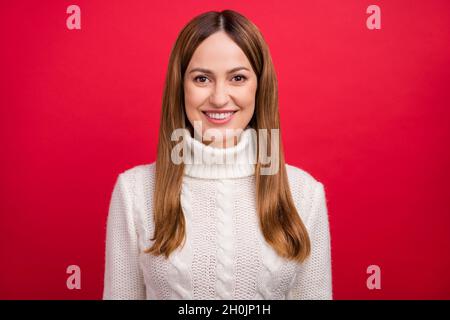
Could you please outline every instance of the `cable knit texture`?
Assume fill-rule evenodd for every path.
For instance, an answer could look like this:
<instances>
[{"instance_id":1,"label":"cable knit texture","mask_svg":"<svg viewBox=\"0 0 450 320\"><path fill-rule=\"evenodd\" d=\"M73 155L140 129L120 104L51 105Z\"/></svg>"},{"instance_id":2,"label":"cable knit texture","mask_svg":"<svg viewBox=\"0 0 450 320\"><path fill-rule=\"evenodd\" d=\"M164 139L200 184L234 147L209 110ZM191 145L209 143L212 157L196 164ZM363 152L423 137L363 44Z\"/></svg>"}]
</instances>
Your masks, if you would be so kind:
<instances>
[{"instance_id":1,"label":"cable knit texture","mask_svg":"<svg viewBox=\"0 0 450 320\"><path fill-rule=\"evenodd\" d=\"M222 149L207 146L189 136L185 137L186 147L189 152L201 152L204 161L200 164L186 164L181 191L181 205L186 221L186 241L184 246L176 249L167 259L163 256L155 256L142 252L153 244L150 239L154 233L152 199L155 183L155 163L138 165L119 174L112 193L107 222L106 251L103 298L108 299L256 299L332 299L331 256L329 224L324 185L302 169L286 164L289 184L297 210L309 233L312 246L311 256L302 264L278 256L274 249L266 242L260 230L256 206L254 164L240 162L223 164L217 160L222 156L233 155L246 160L255 146L248 128L242 134L236 146Z\"/></svg>"}]
</instances>

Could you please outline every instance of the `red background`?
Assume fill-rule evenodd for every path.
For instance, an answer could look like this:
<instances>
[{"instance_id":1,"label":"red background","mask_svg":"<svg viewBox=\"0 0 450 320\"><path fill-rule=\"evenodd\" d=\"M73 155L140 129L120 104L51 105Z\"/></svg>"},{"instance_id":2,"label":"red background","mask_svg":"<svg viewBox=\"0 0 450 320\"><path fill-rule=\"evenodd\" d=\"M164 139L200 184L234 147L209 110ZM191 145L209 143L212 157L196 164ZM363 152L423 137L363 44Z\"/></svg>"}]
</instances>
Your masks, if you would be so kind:
<instances>
[{"instance_id":1,"label":"red background","mask_svg":"<svg viewBox=\"0 0 450 320\"><path fill-rule=\"evenodd\" d=\"M119 173L136 165L154 161L163 86L170 50L181 28L197 14L211 10L234 9L245 15L258 26L269 44L279 79L280 109L287 162L302 168L325 184L331 225L334 297L338 299L450 299L450 224L449 163L450 1L217 1L184 0L180 1L4 1L0 13L1 108L0 223L0 299L100 299L103 287L105 224L113 184ZM66 267L72 263L81 267L81 290L67 290L66 285ZM65 9L73 3L81 7L81 30L67 30ZM367 30L365 9L373 3L381 7L381 30ZM381 267L381 290L368 290L366 268L373 263Z\"/></svg>"}]
</instances>

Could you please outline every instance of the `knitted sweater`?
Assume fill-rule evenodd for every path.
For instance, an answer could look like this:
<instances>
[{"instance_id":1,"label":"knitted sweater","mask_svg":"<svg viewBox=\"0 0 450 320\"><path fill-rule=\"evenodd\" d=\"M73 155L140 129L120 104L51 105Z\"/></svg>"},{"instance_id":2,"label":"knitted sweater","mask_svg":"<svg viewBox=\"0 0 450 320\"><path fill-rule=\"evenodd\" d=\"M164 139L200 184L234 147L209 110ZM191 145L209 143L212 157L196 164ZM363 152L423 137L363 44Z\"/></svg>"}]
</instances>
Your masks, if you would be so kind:
<instances>
[{"instance_id":1,"label":"knitted sweater","mask_svg":"<svg viewBox=\"0 0 450 320\"><path fill-rule=\"evenodd\" d=\"M331 260L329 225L324 185L302 169L286 164L290 189L298 212L308 231L311 241L311 255L305 262L300 263L280 257L265 240L260 230L256 209L254 164L223 164L217 162L217 155L232 154L243 155L252 145L247 128L241 136L236 146L223 149L209 147L189 136L188 149L202 152L205 160L200 164L185 164L180 201L186 222L186 242L184 246L175 250L168 258L147 254L142 251L152 245L151 237L154 231L152 202L155 180L155 163L138 165L119 174L112 193L107 221L105 269L103 299L303 299L332 299Z\"/></svg>"}]
</instances>

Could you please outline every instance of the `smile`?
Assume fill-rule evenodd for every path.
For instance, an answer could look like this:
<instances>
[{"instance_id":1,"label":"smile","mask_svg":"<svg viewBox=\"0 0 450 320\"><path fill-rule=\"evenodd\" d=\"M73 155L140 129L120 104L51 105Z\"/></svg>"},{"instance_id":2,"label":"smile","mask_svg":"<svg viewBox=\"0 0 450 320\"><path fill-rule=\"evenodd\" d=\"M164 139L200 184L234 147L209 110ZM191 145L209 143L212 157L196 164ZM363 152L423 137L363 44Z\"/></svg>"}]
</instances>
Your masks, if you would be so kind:
<instances>
[{"instance_id":1,"label":"smile","mask_svg":"<svg viewBox=\"0 0 450 320\"><path fill-rule=\"evenodd\" d=\"M202 112L210 122L215 123L225 123L231 120L233 116L237 111L218 112L214 111L215 112L206 111L202 111Z\"/></svg>"}]
</instances>

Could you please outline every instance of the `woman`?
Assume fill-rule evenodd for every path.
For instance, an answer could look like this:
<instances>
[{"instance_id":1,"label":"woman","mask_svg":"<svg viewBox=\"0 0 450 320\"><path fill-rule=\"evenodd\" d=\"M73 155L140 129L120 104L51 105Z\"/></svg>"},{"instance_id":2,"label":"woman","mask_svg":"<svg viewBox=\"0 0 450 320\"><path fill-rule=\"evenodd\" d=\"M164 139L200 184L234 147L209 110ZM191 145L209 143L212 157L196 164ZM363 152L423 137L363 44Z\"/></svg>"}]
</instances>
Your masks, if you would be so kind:
<instances>
[{"instance_id":1,"label":"woman","mask_svg":"<svg viewBox=\"0 0 450 320\"><path fill-rule=\"evenodd\" d=\"M156 162L134 167L120 174L113 190L107 223L106 260L103 299L332 299L330 240L326 200L323 184L301 169L285 164L279 129L277 82L268 47L256 26L236 11L226 10L221 12L208 12L196 17L183 28L172 50L164 92Z\"/></svg>"}]
</instances>

